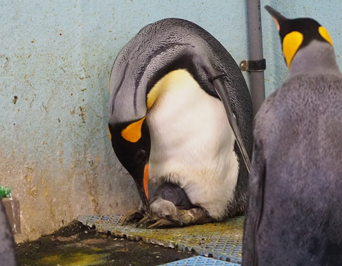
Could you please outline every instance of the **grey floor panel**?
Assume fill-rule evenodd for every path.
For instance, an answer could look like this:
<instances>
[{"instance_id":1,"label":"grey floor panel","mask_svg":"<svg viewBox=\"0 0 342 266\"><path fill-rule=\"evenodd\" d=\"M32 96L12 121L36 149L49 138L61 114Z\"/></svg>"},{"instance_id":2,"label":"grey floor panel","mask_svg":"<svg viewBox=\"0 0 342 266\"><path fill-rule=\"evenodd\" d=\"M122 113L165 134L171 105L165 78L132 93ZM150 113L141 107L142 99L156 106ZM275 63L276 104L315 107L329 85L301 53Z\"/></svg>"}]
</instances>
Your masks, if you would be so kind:
<instances>
[{"instance_id":1,"label":"grey floor panel","mask_svg":"<svg viewBox=\"0 0 342 266\"><path fill-rule=\"evenodd\" d=\"M216 259L241 264L241 253L243 226L243 217L237 217L229 219L225 222L217 223L210 223L202 225L197 225L178 228L154 229L138 228L134 225L128 225L122 226L121 223L123 216L117 215L110 215L98 216L91 215L87 216L80 216L79 221L91 227L95 226L97 231L106 233L110 232L113 236L124 237L131 240L141 240L147 243L157 244L162 246L181 249L182 250L192 250L200 255L211 256ZM190 264L193 265L201 265L199 264ZM217 265L215 264L207 264L210 265Z\"/></svg>"}]
</instances>

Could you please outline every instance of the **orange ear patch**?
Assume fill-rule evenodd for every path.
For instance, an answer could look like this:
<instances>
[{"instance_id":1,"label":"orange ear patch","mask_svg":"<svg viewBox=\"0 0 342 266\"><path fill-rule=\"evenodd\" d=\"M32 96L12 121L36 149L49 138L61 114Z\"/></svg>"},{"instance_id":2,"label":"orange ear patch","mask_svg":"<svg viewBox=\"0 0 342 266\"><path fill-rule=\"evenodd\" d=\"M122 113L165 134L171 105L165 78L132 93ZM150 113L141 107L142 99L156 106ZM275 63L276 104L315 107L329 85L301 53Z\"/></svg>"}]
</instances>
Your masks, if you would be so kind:
<instances>
[{"instance_id":1,"label":"orange ear patch","mask_svg":"<svg viewBox=\"0 0 342 266\"><path fill-rule=\"evenodd\" d=\"M130 142L134 143L138 141L141 137L141 130L142 124L146 117L143 117L143 118L137 121L132 123L122 130L121 134L124 139Z\"/></svg>"}]
</instances>

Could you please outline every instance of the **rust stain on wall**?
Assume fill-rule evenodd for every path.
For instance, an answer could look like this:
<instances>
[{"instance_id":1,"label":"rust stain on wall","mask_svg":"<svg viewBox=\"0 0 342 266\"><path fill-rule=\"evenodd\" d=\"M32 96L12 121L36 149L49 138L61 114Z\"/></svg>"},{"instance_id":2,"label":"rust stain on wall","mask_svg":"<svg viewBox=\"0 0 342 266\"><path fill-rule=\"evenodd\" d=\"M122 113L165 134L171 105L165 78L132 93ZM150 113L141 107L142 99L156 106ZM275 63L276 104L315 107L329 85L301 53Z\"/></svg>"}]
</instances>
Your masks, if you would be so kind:
<instances>
[{"instance_id":1,"label":"rust stain on wall","mask_svg":"<svg viewBox=\"0 0 342 266\"><path fill-rule=\"evenodd\" d=\"M86 111L85 107L79 106L80 113L79 114L79 115L82 119L82 123L86 123L85 119L86 117L85 118L86 112Z\"/></svg>"},{"instance_id":2,"label":"rust stain on wall","mask_svg":"<svg viewBox=\"0 0 342 266\"><path fill-rule=\"evenodd\" d=\"M13 100L14 105L15 103L16 105L18 98L17 96L14 96L12 102Z\"/></svg>"},{"instance_id":3,"label":"rust stain on wall","mask_svg":"<svg viewBox=\"0 0 342 266\"><path fill-rule=\"evenodd\" d=\"M26 169L26 173L24 177L24 179L28 182L27 187L27 192L29 196L36 197L37 195L37 188L33 183L33 169L28 167Z\"/></svg>"}]
</instances>

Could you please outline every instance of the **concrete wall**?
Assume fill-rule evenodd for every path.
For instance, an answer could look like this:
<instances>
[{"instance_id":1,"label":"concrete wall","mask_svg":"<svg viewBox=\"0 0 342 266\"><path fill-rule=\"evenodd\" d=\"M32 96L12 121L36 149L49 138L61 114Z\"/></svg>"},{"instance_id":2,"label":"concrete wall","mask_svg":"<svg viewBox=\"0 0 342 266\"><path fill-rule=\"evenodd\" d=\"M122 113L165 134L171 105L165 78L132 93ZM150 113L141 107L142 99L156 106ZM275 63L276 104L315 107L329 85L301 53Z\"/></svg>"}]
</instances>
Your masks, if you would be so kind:
<instances>
[{"instance_id":1,"label":"concrete wall","mask_svg":"<svg viewBox=\"0 0 342 266\"><path fill-rule=\"evenodd\" d=\"M139 202L132 179L117 161L110 145L107 129L108 77L113 62L118 52L144 25L166 17L177 17L191 20L211 32L227 49L238 63L248 56L245 0L211 0L199 1L164 0L156 1L146 0L98 1L92 0L46 1L13 0L0 2L0 19L2 23L0 41L0 184L11 187L14 195L21 202L22 234L16 236L17 241L30 240L51 232L82 214L97 214L124 213ZM316 18L330 31L339 57L342 50L341 34L342 16L333 12L341 7L340 0L332 0L322 6L323 1L262 1L262 6L269 3L288 17L311 16ZM268 14L262 9L265 56L267 60L266 85L268 94L281 84L286 77L286 67L281 55L279 41L274 23Z\"/></svg>"}]
</instances>

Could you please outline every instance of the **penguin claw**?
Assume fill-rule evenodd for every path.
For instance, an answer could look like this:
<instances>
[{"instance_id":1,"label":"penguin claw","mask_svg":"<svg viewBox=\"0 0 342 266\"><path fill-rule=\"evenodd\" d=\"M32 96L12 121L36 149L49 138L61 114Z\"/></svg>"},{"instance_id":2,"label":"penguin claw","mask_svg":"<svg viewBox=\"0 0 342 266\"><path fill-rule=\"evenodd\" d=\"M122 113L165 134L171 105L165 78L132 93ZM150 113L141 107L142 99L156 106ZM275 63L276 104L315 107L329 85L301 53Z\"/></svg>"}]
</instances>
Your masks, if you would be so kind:
<instances>
[{"instance_id":1,"label":"penguin claw","mask_svg":"<svg viewBox=\"0 0 342 266\"><path fill-rule=\"evenodd\" d=\"M146 215L137 223L136 227L140 227L138 226L149 224L147 223L152 222L151 218L147 215Z\"/></svg>"},{"instance_id":2,"label":"penguin claw","mask_svg":"<svg viewBox=\"0 0 342 266\"><path fill-rule=\"evenodd\" d=\"M180 225L170 220L164 219L160 219L153 224L147 227L147 229L157 228L162 227L167 227L176 226Z\"/></svg>"},{"instance_id":3,"label":"penguin claw","mask_svg":"<svg viewBox=\"0 0 342 266\"><path fill-rule=\"evenodd\" d=\"M177 215L175 220L173 221L177 221L180 225L185 225L189 223L184 219L182 218L181 213L180 215L178 211L178 215Z\"/></svg>"},{"instance_id":4,"label":"penguin claw","mask_svg":"<svg viewBox=\"0 0 342 266\"><path fill-rule=\"evenodd\" d=\"M136 210L132 210L127 213L123 218L121 224L122 226L127 224L129 223L133 223L134 221L141 220L144 216L142 212L138 210L134 209Z\"/></svg>"},{"instance_id":5,"label":"penguin claw","mask_svg":"<svg viewBox=\"0 0 342 266\"><path fill-rule=\"evenodd\" d=\"M125 225L131 223L136 223L136 227L142 226L149 229L151 228L168 227L174 227L195 224L200 224L214 221L214 219L210 217L206 210L201 208L197 207L187 210L179 209L172 204L171 209L169 205L164 205L159 203L154 206L154 211L150 212L147 212L143 210L135 209L130 211L124 216L122 220L121 225ZM166 201L162 200L161 203L165 202L171 204Z\"/></svg>"}]
</instances>

